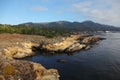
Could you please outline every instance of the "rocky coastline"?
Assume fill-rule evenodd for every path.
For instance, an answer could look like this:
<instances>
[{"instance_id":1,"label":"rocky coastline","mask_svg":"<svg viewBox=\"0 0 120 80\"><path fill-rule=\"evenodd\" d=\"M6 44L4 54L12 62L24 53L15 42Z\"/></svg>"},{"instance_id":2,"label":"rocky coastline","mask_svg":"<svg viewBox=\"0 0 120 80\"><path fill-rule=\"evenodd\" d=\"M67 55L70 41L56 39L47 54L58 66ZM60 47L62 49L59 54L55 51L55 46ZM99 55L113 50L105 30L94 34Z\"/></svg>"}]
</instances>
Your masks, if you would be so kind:
<instances>
[{"instance_id":1,"label":"rocky coastline","mask_svg":"<svg viewBox=\"0 0 120 80\"><path fill-rule=\"evenodd\" d=\"M1 40L0 47L1 45L0 50L1 48L0 53L0 80L59 80L59 74L57 70L55 69L48 69L44 68L41 64L30 62L31 61L16 60L16 58L22 58L35 55L38 51L43 52L50 54L54 54L59 53L59 54L64 53L72 53L78 51L90 49L93 45L101 40L103 40L103 38L98 37L90 35L81 34L77 35L72 35L68 37L61 37L51 38L47 38L43 36L24 35L14 34L0 34L0 42Z\"/></svg>"},{"instance_id":2,"label":"rocky coastline","mask_svg":"<svg viewBox=\"0 0 120 80\"><path fill-rule=\"evenodd\" d=\"M39 44L36 42L42 42L42 39L43 41L45 37L41 36L28 35L12 34L8 34L4 33L6 34L0 34L0 80L59 80L60 75L59 74L57 70L58 69L47 69L41 65L41 64L29 61L23 60L18 60L15 58L23 58L28 56L32 56L36 54L32 51L32 46L36 46ZM52 42L51 40L50 42ZM47 40L46 41L47 43Z\"/></svg>"},{"instance_id":3,"label":"rocky coastline","mask_svg":"<svg viewBox=\"0 0 120 80\"><path fill-rule=\"evenodd\" d=\"M44 68L41 64L35 63L28 61L19 60L9 59L3 56L1 56L0 61L0 80L59 80L59 74L57 70L55 69L48 69Z\"/></svg>"},{"instance_id":4,"label":"rocky coastline","mask_svg":"<svg viewBox=\"0 0 120 80\"><path fill-rule=\"evenodd\" d=\"M88 50L88 49L92 48L93 45L99 41L105 39L103 38L102 38L94 36L81 34L82 35L71 35L71 36L66 38L62 41L58 43L48 44L43 44L37 47L39 48L36 49L40 49L42 51L49 53L72 53L78 51L84 50Z\"/></svg>"}]
</instances>

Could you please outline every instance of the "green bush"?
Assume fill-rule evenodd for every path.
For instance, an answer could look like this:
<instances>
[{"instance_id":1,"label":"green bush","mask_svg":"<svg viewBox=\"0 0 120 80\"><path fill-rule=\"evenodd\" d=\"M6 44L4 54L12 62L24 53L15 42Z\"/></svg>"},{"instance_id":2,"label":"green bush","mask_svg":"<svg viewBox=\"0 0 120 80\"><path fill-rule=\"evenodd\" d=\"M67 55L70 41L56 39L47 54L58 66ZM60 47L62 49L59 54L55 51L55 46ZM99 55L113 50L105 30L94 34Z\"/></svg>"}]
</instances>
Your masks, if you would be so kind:
<instances>
[{"instance_id":1,"label":"green bush","mask_svg":"<svg viewBox=\"0 0 120 80\"><path fill-rule=\"evenodd\" d=\"M9 33L14 34L12 33L23 34L35 35L39 35L48 37L52 38L50 37L60 36L58 35L63 36L65 36L69 34L69 32L64 29L55 28L57 29L53 28L49 28L37 27L32 27L28 26L30 27L26 26L16 26L4 25L0 25L0 33Z\"/></svg>"}]
</instances>

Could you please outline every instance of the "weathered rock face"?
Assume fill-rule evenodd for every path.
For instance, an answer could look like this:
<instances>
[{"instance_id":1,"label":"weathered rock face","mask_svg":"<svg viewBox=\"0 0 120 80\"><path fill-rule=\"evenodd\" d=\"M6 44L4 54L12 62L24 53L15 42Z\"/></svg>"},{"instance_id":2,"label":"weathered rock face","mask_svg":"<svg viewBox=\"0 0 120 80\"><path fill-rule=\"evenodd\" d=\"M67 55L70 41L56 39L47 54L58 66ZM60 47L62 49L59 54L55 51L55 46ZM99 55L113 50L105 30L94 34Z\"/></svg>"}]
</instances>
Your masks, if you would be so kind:
<instances>
[{"instance_id":1,"label":"weathered rock face","mask_svg":"<svg viewBox=\"0 0 120 80\"><path fill-rule=\"evenodd\" d=\"M78 36L78 35L70 37L67 38L63 41L62 42L53 44L43 45L42 48L48 50L49 51L53 51L58 52L56 51L63 52L64 51L69 47L75 44L76 44L78 38L79 38L83 35Z\"/></svg>"},{"instance_id":2,"label":"weathered rock face","mask_svg":"<svg viewBox=\"0 0 120 80\"><path fill-rule=\"evenodd\" d=\"M13 47L8 47L4 49L3 48L2 54L9 58L21 58L33 55L35 54L33 53L31 47L34 45L30 42L26 42L22 43L15 43L18 45Z\"/></svg>"},{"instance_id":3,"label":"weathered rock face","mask_svg":"<svg viewBox=\"0 0 120 80\"><path fill-rule=\"evenodd\" d=\"M91 37L87 37L82 40L82 43L87 44L93 44L99 41L100 39L101 41L101 38L93 36L89 36Z\"/></svg>"},{"instance_id":4,"label":"weathered rock face","mask_svg":"<svg viewBox=\"0 0 120 80\"><path fill-rule=\"evenodd\" d=\"M17 60L13 59L16 58L21 58L34 55L35 54L32 50L32 46L36 46L41 40L42 38L43 40L41 41L44 41L45 38L37 36L20 35L6 34L1 34L0 37L0 43L1 41L0 46L0 80L59 80L59 75L57 70L55 69L48 69L48 70L45 68L40 64L35 63L27 61ZM33 43L36 42L38 43ZM47 43L47 40L46 41Z\"/></svg>"},{"instance_id":5,"label":"weathered rock face","mask_svg":"<svg viewBox=\"0 0 120 80\"><path fill-rule=\"evenodd\" d=\"M38 38L38 36L34 37L34 35L33 38L35 38L36 41L37 39L37 43L33 43L33 40L31 41L26 40L21 42L18 41L21 38L22 38L23 37L19 35L20 36L19 37L21 37L19 38L16 36L19 36L17 35L12 35L10 38L14 41L15 40L11 38L15 38L14 37L18 38L17 40L15 43L12 42L10 46L8 46L4 47L1 52L2 52L2 55L4 55L9 58L23 58L28 56L32 56L32 55L36 54L37 51L36 49L42 50L45 51L52 53L67 52L73 52L78 51L84 49L90 49L92 44L93 44L99 41L100 39L101 41L101 38L93 36L86 35L82 34L83 35L73 35L69 37L65 38L65 37L59 37L54 39L52 38L53 39L48 39L44 37ZM6 36L4 40L4 37L2 41L6 40ZM33 50L32 46L36 46L35 47ZM8 45L11 43L9 41ZM7 35L8 38L10 35ZM3 35L0 37L4 36L6 35ZM39 46L39 42L41 45ZM26 35L24 38L27 37ZM5 44L5 43L6 42L2 43ZM30 39L29 37L28 39ZM64 38L64 40L62 39ZM39 47L38 49L38 45ZM35 50L36 52L34 52Z\"/></svg>"},{"instance_id":6,"label":"weathered rock face","mask_svg":"<svg viewBox=\"0 0 120 80\"><path fill-rule=\"evenodd\" d=\"M101 41L101 38L93 36L83 35L73 35L65 39L61 42L53 44L50 44L44 45L41 47L40 48L46 51L51 52L73 52L78 51L83 49L87 49L92 48L89 46L99 41L100 39Z\"/></svg>"},{"instance_id":7,"label":"weathered rock face","mask_svg":"<svg viewBox=\"0 0 120 80\"><path fill-rule=\"evenodd\" d=\"M6 58L2 56L1 55L0 62L0 80L59 80L59 75L57 70L55 69L50 69L48 70L46 69L40 64L35 63L27 61L15 60Z\"/></svg>"},{"instance_id":8,"label":"weathered rock face","mask_svg":"<svg viewBox=\"0 0 120 80\"><path fill-rule=\"evenodd\" d=\"M78 43L74 44L67 49L66 48L66 52L72 52L80 50L86 47L86 45L84 44L83 44Z\"/></svg>"}]
</instances>

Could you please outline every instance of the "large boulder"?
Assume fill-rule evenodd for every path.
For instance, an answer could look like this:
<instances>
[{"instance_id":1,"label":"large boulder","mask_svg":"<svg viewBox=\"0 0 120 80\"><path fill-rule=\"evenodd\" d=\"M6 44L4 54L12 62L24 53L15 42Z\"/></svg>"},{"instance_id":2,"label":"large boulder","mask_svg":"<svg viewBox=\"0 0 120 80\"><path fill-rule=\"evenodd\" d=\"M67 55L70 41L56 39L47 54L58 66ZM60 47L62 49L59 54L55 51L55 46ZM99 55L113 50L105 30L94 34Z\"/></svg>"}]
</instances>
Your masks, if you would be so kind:
<instances>
[{"instance_id":1,"label":"large boulder","mask_svg":"<svg viewBox=\"0 0 120 80\"><path fill-rule=\"evenodd\" d=\"M74 44L67 49L66 48L66 52L72 52L76 51L81 50L87 46L84 44L76 43Z\"/></svg>"},{"instance_id":2,"label":"large boulder","mask_svg":"<svg viewBox=\"0 0 120 80\"><path fill-rule=\"evenodd\" d=\"M35 63L27 61L17 60L9 59L2 56L1 55L0 62L0 80L59 80L59 75L57 70L55 69L48 69L48 70L45 68L40 64Z\"/></svg>"}]
</instances>

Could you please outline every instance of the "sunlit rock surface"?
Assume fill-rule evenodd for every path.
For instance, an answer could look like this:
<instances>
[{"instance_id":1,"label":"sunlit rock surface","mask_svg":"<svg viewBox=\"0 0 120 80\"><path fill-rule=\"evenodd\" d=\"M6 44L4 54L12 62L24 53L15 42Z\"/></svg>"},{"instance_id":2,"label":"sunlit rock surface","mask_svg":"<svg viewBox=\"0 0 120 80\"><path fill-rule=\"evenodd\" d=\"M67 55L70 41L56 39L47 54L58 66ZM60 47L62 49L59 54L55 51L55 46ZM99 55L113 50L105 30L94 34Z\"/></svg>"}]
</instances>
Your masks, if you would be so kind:
<instances>
[{"instance_id":1,"label":"sunlit rock surface","mask_svg":"<svg viewBox=\"0 0 120 80\"><path fill-rule=\"evenodd\" d=\"M2 56L1 55L0 62L0 80L59 80L59 75L57 70L55 69L48 69L48 70L45 68L40 64L35 63L27 61L17 60L9 59Z\"/></svg>"},{"instance_id":2,"label":"sunlit rock surface","mask_svg":"<svg viewBox=\"0 0 120 80\"><path fill-rule=\"evenodd\" d=\"M62 41L58 43L52 44L42 45L44 46L40 47L42 49L49 52L73 52L85 49L87 49L91 48L90 45L92 45L101 40L101 38L93 36L86 35L82 34L83 35L73 35L69 37L68 37Z\"/></svg>"}]
</instances>

